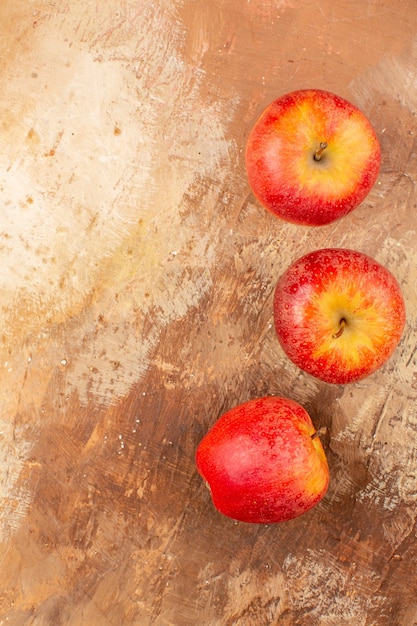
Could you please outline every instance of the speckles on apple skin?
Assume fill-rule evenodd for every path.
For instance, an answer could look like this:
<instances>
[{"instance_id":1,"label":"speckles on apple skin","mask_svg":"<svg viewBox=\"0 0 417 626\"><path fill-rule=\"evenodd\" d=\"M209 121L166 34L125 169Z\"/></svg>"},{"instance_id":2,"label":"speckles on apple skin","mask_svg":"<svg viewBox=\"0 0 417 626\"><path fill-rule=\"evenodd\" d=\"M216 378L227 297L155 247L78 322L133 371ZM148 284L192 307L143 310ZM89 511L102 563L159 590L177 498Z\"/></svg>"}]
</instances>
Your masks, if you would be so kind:
<instances>
[{"instance_id":1,"label":"speckles on apple skin","mask_svg":"<svg viewBox=\"0 0 417 626\"><path fill-rule=\"evenodd\" d=\"M370 123L362 112L349 102L331 93L320 90L300 90L282 96L269 105L254 126L249 136L246 151L246 168L252 191L262 205L277 216L289 222L313 226L329 224L347 214L363 201L376 181L381 163L381 151L377 137ZM324 140L328 144L320 161L315 161L314 156L317 149Z\"/></svg>"},{"instance_id":2,"label":"speckles on apple skin","mask_svg":"<svg viewBox=\"0 0 417 626\"><path fill-rule=\"evenodd\" d=\"M277 337L287 356L299 367L315 377L330 383L341 384L357 381L373 373L387 361L400 341L405 324L405 304L401 290L394 276L384 267L368 256L358 251L332 248L315 251L297 260L290 266L277 283L274 299L274 318ZM343 333L337 336L342 317L346 322Z\"/></svg>"},{"instance_id":3,"label":"speckles on apple skin","mask_svg":"<svg viewBox=\"0 0 417 626\"><path fill-rule=\"evenodd\" d=\"M220 512L234 519L255 523L272 523L291 519L309 510L322 499L327 489L329 478L327 461L319 439L311 439L315 429L307 412L296 402L283 398L269 396L249 401L236 407L221 416L199 444L196 456L197 466L201 475L210 485L213 503Z\"/></svg>"}]
</instances>

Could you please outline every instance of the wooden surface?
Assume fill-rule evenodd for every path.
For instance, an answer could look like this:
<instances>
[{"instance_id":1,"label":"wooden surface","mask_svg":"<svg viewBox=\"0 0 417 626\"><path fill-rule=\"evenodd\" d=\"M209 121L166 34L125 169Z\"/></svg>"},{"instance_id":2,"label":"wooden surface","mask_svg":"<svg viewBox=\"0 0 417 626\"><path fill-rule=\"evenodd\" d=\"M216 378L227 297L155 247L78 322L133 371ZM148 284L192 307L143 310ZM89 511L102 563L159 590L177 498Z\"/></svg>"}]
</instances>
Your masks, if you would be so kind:
<instances>
[{"instance_id":1,"label":"wooden surface","mask_svg":"<svg viewBox=\"0 0 417 626\"><path fill-rule=\"evenodd\" d=\"M3 0L0 19L1 109L1 221L0 624L12 626L269 626L415 626L417 622L417 376L416 113L417 91L417 8L415 0L152 0L96 1ZM341 221L316 230L282 223L260 207L249 191L244 168L244 148L249 129L265 106L278 95L303 86L328 89L354 102L369 116L381 141L383 157L379 180L362 206ZM387 366L363 382L345 387L320 383L297 370L283 355L272 328L273 286L288 264L303 253L324 246L350 246L374 256L394 273L404 290L409 318L401 344ZM194 455L199 440L220 414L236 403L267 393L293 397L309 411L317 426L327 425L331 484L325 500L309 514L283 525L261 526L236 523L217 513L195 468Z\"/></svg>"}]
</instances>

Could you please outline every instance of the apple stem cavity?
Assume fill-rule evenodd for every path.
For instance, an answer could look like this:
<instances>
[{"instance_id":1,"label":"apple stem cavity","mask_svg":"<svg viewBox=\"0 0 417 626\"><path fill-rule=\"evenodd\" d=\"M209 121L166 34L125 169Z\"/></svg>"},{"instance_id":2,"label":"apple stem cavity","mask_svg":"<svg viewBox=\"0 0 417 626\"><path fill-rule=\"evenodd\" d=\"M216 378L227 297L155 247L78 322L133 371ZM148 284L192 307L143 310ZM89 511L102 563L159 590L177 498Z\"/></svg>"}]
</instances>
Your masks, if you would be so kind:
<instances>
[{"instance_id":1,"label":"apple stem cavity","mask_svg":"<svg viewBox=\"0 0 417 626\"><path fill-rule=\"evenodd\" d=\"M324 152L328 146L328 143L326 142L321 142L318 149L315 152L313 157L315 161L320 161L322 158Z\"/></svg>"},{"instance_id":2,"label":"apple stem cavity","mask_svg":"<svg viewBox=\"0 0 417 626\"><path fill-rule=\"evenodd\" d=\"M326 426L322 426L314 433L311 436L311 440L313 440L319 437L326 435L328 430Z\"/></svg>"},{"instance_id":3,"label":"apple stem cavity","mask_svg":"<svg viewBox=\"0 0 417 626\"><path fill-rule=\"evenodd\" d=\"M346 319L341 317L340 324L338 331L332 335L332 338L336 339L342 336L343 332L346 325Z\"/></svg>"}]
</instances>

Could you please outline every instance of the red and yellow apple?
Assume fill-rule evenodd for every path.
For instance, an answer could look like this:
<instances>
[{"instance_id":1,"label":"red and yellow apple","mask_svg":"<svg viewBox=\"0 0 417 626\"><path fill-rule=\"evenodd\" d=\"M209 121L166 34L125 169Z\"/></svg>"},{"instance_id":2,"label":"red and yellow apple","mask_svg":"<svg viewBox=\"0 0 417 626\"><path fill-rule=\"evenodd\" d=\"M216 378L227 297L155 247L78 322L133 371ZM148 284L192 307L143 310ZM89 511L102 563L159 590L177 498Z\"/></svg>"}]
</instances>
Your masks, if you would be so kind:
<instances>
[{"instance_id":1,"label":"red and yellow apple","mask_svg":"<svg viewBox=\"0 0 417 626\"><path fill-rule=\"evenodd\" d=\"M403 332L406 317L404 300L399 284L390 271L369 256L357 251L339 248L328 248L314 251L296 260L283 274L276 285L274 297L274 322L278 339L285 353L299 368L324 381L337 384L344 384L360 380L373 373L389 359L399 342Z\"/></svg>"},{"instance_id":2,"label":"red and yellow apple","mask_svg":"<svg viewBox=\"0 0 417 626\"><path fill-rule=\"evenodd\" d=\"M380 145L375 132L366 116L354 105L337 95L318 89L306 89L292 92L277 99L268 106L250 132L246 149L246 168L249 184L255 196L264 207L282 219L298 224L313 226L329 224L350 212L364 200L377 179L381 160Z\"/></svg>"},{"instance_id":3,"label":"red and yellow apple","mask_svg":"<svg viewBox=\"0 0 417 626\"><path fill-rule=\"evenodd\" d=\"M316 505L325 495L329 482L329 471L326 457L317 432L306 410L294 401L280 397L269 396L249 401L233 408L221 416L201 441L196 451L196 463L199 472L209 487L214 505L221 513L236 520L254 523L274 523L292 519L306 512Z\"/></svg>"}]
</instances>

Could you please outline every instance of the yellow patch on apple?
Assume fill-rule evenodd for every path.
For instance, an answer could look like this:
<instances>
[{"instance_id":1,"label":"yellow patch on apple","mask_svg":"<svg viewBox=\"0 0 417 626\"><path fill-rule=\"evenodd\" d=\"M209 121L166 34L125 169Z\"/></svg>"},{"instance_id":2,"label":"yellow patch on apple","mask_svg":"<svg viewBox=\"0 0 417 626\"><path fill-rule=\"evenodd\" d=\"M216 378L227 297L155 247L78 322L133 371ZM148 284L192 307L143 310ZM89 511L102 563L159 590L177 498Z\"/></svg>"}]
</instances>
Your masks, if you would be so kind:
<instances>
[{"instance_id":1,"label":"yellow patch on apple","mask_svg":"<svg viewBox=\"0 0 417 626\"><path fill-rule=\"evenodd\" d=\"M333 354L333 359L345 361L353 366L357 366L363 358L364 353L372 351L374 347L384 344L384 335L377 307L373 304L363 305L367 295L362 292L350 293L340 293L336 288L321 295L312 305L311 310L307 314L309 318L321 317L322 323L318 325L314 325L317 329L319 335L317 339L318 348L313 352L313 358L319 359L326 354Z\"/></svg>"}]
</instances>

